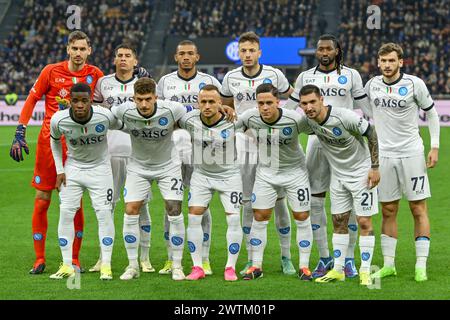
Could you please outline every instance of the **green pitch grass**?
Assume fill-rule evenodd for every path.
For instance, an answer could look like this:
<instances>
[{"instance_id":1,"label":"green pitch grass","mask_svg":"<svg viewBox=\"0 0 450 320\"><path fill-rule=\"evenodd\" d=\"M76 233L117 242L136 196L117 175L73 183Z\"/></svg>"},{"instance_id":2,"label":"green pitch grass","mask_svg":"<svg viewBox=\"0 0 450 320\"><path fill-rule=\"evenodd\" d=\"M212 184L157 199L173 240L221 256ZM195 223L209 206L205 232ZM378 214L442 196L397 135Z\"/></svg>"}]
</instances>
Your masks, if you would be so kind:
<instances>
[{"instance_id":1,"label":"green pitch grass","mask_svg":"<svg viewBox=\"0 0 450 320\"><path fill-rule=\"evenodd\" d=\"M47 241L47 267L44 274L36 276L27 274L34 261L33 244L31 230L31 217L34 199L34 190L30 185L33 172L38 127L29 127L27 137L31 153L22 163L16 163L9 156L9 150L14 131L14 127L0 127L0 169L2 190L0 197L0 299L168 299L255 299L368 299L450 299L450 279L449 274L450 256L448 252L450 229L448 221L449 202L448 198L450 146L450 128L442 128L441 137L440 159L437 168L429 171L433 197L428 201L431 224L431 249L428 267L429 282L419 283L414 282L415 250L413 232L413 220L406 202L402 201L398 219L399 233L396 264L398 276L381 280L380 289L370 290L359 285L358 279L348 280L342 283L320 284L300 281L296 276L286 276L281 273L279 244L273 221L268 226L268 241L264 263L264 278L255 281L227 283L223 280L223 271L226 260L226 244L225 240L226 222L221 204L216 196L211 205L213 224L211 260L214 275L197 282L174 282L168 275L144 274L137 280L125 282L118 279L127 264L126 254L122 238L123 204L117 206L115 216L116 236L113 257L113 268L114 280L105 282L98 279L99 274L85 273L81 275L80 289L69 290L65 281L50 280L49 275L57 270L61 259L57 238L57 227L59 214L57 192L53 194L52 204L48 213L49 229ZM152 228L151 261L158 272L166 260L166 250L163 238L163 204L159 191L153 187L154 198L150 205ZM87 269L97 261L98 252L97 222L89 200L85 194L85 233L80 258L82 265ZM381 213L374 218L376 242L373 264L381 267L383 262L380 245L380 231ZM295 242L295 227L293 223L292 245L291 249L294 265L298 265L298 251ZM188 274L192 264L187 248L185 248L184 271ZM238 261L237 272L245 265L247 253L243 248ZM314 245L310 266L314 267L318 260L318 254ZM427 128L420 130L425 142L429 142L428 131ZM328 224L330 246L332 225ZM183 211L187 217L186 201Z\"/></svg>"}]
</instances>

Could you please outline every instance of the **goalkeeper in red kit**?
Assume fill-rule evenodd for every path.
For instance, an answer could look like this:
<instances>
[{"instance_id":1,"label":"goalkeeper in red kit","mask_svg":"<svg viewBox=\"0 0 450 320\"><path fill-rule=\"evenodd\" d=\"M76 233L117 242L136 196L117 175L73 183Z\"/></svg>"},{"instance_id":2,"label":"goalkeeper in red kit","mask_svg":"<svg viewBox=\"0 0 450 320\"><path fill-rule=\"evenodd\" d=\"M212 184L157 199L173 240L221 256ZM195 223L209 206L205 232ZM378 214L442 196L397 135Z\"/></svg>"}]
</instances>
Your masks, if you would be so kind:
<instances>
[{"instance_id":1,"label":"goalkeeper in red kit","mask_svg":"<svg viewBox=\"0 0 450 320\"><path fill-rule=\"evenodd\" d=\"M104 75L99 68L85 63L91 52L90 41L86 34L80 31L74 31L69 35L67 49L70 60L47 65L41 72L29 94L22 110L10 152L10 156L17 162L23 161L23 151L28 154L29 150L25 138L26 126L32 115L36 103L45 95L45 117L39 135L36 150L36 159L32 184L36 191L34 207L32 218L32 229L36 259L30 274L42 274L45 268L45 243L47 231L47 212L50 205L52 192L56 183L56 171L50 144L50 119L56 111L67 108L69 104L70 90L73 84L80 82L88 84L94 93L97 80ZM84 219L81 203L80 207L76 213L74 221L75 233L72 262L75 266L81 269L78 257L82 239ZM63 142L63 161L66 161L66 146Z\"/></svg>"}]
</instances>

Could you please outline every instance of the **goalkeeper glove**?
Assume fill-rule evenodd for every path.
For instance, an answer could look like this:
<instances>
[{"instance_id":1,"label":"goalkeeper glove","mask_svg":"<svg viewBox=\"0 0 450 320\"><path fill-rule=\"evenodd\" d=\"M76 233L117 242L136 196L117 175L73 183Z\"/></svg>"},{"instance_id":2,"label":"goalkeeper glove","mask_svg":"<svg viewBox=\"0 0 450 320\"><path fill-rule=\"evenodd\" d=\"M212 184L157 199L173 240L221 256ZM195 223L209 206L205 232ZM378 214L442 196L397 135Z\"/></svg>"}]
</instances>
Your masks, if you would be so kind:
<instances>
[{"instance_id":1,"label":"goalkeeper glove","mask_svg":"<svg viewBox=\"0 0 450 320\"><path fill-rule=\"evenodd\" d=\"M25 139L26 127L21 124L17 126L14 141L13 139L12 145L10 151L10 155L15 161L19 162L24 160L22 151L22 147L26 153L27 154L29 154L29 149Z\"/></svg>"},{"instance_id":2,"label":"goalkeeper glove","mask_svg":"<svg viewBox=\"0 0 450 320\"><path fill-rule=\"evenodd\" d=\"M149 72L143 67L139 67L137 65L134 69L133 75L137 76L138 79L145 77L151 78L151 76Z\"/></svg>"}]
</instances>

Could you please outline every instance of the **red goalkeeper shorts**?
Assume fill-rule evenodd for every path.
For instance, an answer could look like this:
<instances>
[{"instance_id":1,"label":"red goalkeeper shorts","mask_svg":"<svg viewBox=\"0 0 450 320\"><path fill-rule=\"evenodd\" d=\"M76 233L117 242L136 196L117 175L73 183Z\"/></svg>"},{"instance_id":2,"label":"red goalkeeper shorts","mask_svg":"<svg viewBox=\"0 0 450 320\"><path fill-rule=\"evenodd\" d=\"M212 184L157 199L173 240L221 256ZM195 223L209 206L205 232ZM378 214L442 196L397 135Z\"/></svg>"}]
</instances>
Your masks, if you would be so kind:
<instances>
[{"instance_id":1,"label":"red goalkeeper shorts","mask_svg":"<svg viewBox=\"0 0 450 320\"><path fill-rule=\"evenodd\" d=\"M36 149L36 159L33 178L31 183L33 187L39 190L46 191L50 191L55 189L56 179L57 174L51 149L50 142L50 133L43 130L39 133ZM65 162L66 158L67 149L64 138L63 136L61 140L63 149L63 162Z\"/></svg>"}]
</instances>

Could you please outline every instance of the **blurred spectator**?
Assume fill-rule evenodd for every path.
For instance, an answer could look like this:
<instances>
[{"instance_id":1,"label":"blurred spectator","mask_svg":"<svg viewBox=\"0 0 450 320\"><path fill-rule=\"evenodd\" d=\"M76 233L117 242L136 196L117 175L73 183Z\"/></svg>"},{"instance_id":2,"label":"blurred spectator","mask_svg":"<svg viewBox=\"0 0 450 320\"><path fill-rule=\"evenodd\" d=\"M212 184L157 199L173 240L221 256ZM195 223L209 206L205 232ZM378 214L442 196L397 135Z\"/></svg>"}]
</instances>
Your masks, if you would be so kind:
<instances>
[{"instance_id":1,"label":"blurred spectator","mask_svg":"<svg viewBox=\"0 0 450 320\"><path fill-rule=\"evenodd\" d=\"M312 24L312 18L315 13L315 0L262 0L258 1L234 0L226 0L218 2L207 0L190 1L186 0L176 0L174 13L168 34L192 38L199 37L228 37L235 38L247 31L253 31L262 36L307 36L311 34Z\"/></svg>"},{"instance_id":2,"label":"blurred spectator","mask_svg":"<svg viewBox=\"0 0 450 320\"><path fill-rule=\"evenodd\" d=\"M403 71L418 76L424 80L432 95L445 94L450 94L450 67L449 63L450 49L449 41L450 27L450 8L448 0L401 1L397 0L377 2L381 10L381 30L371 30L366 27L366 8L374 2L367 0L360 1L348 0L342 0L341 13L340 38L346 64L360 70L364 83L370 78L380 73L377 67L377 51L382 44L388 42L396 42L402 46L405 54Z\"/></svg>"},{"instance_id":3,"label":"blurred spectator","mask_svg":"<svg viewBox=\"0 0 450 320\"><path fill-rule=\"evenodd\" d=\"M54 63L67 59L66 48L68 34L72 31L67 29L66 25L68 1L62 0L27 0L22 8L21 15L13 31L4 43L0 45L0 84L14 85L17 93L23 95L27 95L42 68L47 64ZM103 0L98 4L85 0L77 1L77 5L81 7L81 30L87 33L90 38L93 51L87 62L97 66L106 74L114 72L113 59L113 49L122 42L132 43L140 53L145 31L150 20L152 5L153 1L139 0L126 1L122 0Z\"/></svg>"}]
</instances>

